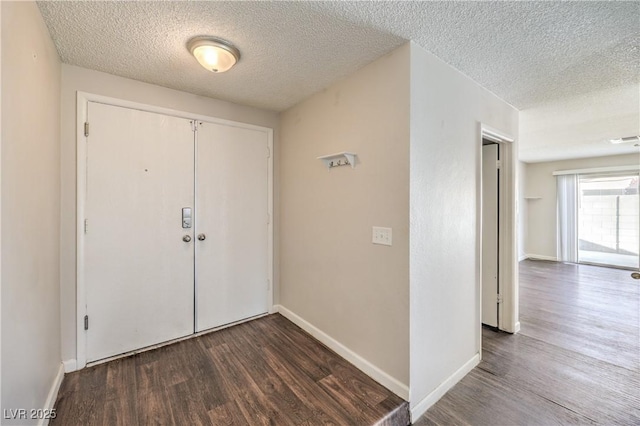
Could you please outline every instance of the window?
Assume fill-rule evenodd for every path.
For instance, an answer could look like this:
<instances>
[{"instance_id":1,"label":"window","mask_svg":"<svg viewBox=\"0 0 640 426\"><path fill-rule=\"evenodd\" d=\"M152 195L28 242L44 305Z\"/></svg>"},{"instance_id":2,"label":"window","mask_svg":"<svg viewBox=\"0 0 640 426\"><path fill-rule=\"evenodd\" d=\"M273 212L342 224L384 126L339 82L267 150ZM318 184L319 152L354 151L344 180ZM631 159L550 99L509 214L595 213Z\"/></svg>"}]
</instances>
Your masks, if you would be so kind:
<instances>
[{"instance_id":1,"label":"window","mask_svg":"<svg viewBox=\"0 0 640 426\"><path fill-rule=\"evenodd\" d=\"M578 245L578 262L606 265L629 268L638 268L639 264L640 238L640 215L639 178L638 173L631 173L627 172L623 174L587 174L578 176L578 207L577 211L578 221L577 231Z\"/></svg>"}]
</instances>

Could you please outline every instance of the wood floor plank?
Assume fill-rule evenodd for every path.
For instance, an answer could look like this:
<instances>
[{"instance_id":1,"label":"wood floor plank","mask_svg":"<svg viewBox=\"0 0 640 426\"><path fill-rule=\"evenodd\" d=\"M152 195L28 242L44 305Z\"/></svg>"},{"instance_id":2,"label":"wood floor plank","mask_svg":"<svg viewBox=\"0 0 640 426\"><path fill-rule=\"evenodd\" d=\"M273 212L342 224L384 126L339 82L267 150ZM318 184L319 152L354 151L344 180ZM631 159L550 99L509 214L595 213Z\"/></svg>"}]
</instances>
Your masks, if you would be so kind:
<instances>
[{"instance_id":1,"label":"wood floor plank","mask_svg":"<svg viewBox=\"0 0 640 426\"><path fill-rule=\"evenodd\" d=\"M221 331L215 338L220 339L225 344L211 347L208 351L216 361L222 365L226 365L227 369L223 377L224 387L230 398L235 401L243 417L248 420L249 424L260 424L267 425L276 422L280 424L286 424L282 413L271 405L252 377L239 360L244 357L244 353L238 353L235 346L230 340L230 330L226 329Z\"/></svg>"},{"instance_id":2,"label":"wood floor plank","mask_svg":"<svg viewBox=\"0 0 640 426\"><path fill-rule=\"evenodd\" d=\"M268 402L271 407L281 413L288 419L287 424L299 424L310 418L313 413L297 397L292 391L273 370L265 359L268 354L263 350L265 346L252 344L246 337L252 336L251 328L247 326L244 330L230 329L228 335L228 343L231 348L235 347L235 352L244 354L238 359L247 375L251 377L256 386ZM257 336L253 335L252 343Z\"/></svg>"},{"instance_id":3,"label":"wood floor plank","mask_svg":"<svg viewBox=\"0 0 640 426\"><path fill-rule=\"evenodd\" d=\"M354 421L354 424L373 424L379 420L378 416L371 417L371 409L360 401L360 400L347 397L348 393L347 393L339 380L332 375L329 375L318 382L339 404L345 408Z\"/></svg>"},{"instance_id":4,"label":"wood floor plank","mask_svg":"<svg viewBox=\"0 0 640 426\"><path fill-rule=\"evenodd\" d=\"M125 358L88 368L65 376L56 403L57 417L50 423L56 425L344 425L389 424L403 426L408 424L408 403L384 388L282 316L276 314Z\"/></svg>"},{"instance_id":5,"label":"wood floor plank","mask_svg":"<svg viewBox=\"0 0 640 426\"><path fill-rule=\"evenodd\" d=\"M202 400L204 408L208 411L229 401L229 398L222 385L222 378L224 374L225 366L221 364L213 362L208 350L201 339L195 342L183 342L179 343L184 347L183 355L175 361L176 368L181 368L189 381L188 389L198 394ZM190 367L185 369L185 364Z\"/></svg>"},{"instance_id":6,"label":"wood floor plank","mask_svg":"<svg viewBox=\"0 0 640 426\"><path fill-rule=\"evenodd\" d=\"M318 381L332 373L330 369L326 364L317 362L317 356L319 352L323 352L324 348L316 346L312 348L307 348L299 335L297 328L290 328L283 317L281 321L277 319L273 320L278 326L283 328L280 332L274 332L271 336L271 340L274 342L273 347L278 352L281 357L286 357L308 376L314 381ZM259 322L256 326L263 332L267 325L265 322Z\"/></svg>"},{"instance_id":7,"label":"wood floor plank","mask_svg":"<svg viewBox=\"0 0 640 426\"><path fill-rule=\"evenodd\" d=\"M511 368L499 375L509 383L532 394L542 395L547 399L569 410L575 411L601 423L614 423L622 421L632 424L640 422L637 410L630 409L631 406L640 407L640 400L638 393L640 382L637 374L620 367L611 365L595 359L577 354L522 335L522 343L515 354L486 352L489 359L495 357L499 363L507 356L512 358ZM594 406L598 407L597 412L592 412Z\"/></svg>"},{"instance_id":8,"label":"wood floor plank","mask_svg":"<svg viewBox=\"0 0 640 426\"><path fill-rule=\"evenodd\" d=\"M562 264L554 262L526 261L520 263L520 334L514 335L483 329L483 361L418 420L415 425L476 424L612 424L623 425L640 424L640 286L629 277L629 271L583 265Z\"/></svg>"},{"instance_id":9,"label":"wood floor plank","mask_svg":"<svg viewBox=\"0 0 640 426\"><path fill-rule=\"evenodd\" d=\"M169 396L168 390L163 388L153 388L155 389L138 392L137 398L138 414L138 424L151 425L169 425L178 424L175 419L170 404L168 404Z\"/></svg>"},{"instance_id":10,"label":"wood floor plank","mask_svg":"<svg viewBox=\"0 0 640 426\"><path fill-rule=\"evenodd\" d=\"M208 412L209 418L212 424L223 426L237 426L249 424L249 421L242 415L242 411L235 401L231 401L227 403L216 407Z\"/></svg>"},{"instance_id":11,"label":"wood floor plank","mask_svg":"<svg viewBox=\"0 0 640 426\"><path fill-rule=\"evenodd\" d=\"M64 410L66 416L60 419L57 413L55 420L54 418L50 424L65 424L63 419L66 418L68 412L68 418L79 418L83 419L83 424L90 425L99 425L103 424L105 410L106 392L106 384L108 368L105 364L88 369L83 372L71 373L79 377L72 379L77 381L76 389L62 397L58 396L61 400L60 409L56 409L56 413Z\"/></svg>"},{"instance_id":12,"label":"wood floor plank","mask_svg":"<svg viewBox=\"0 0 640 426\"><path fill-rule=\"evenodd\" d=\"M405 425L410 424L410 412L407 406L403 404L397 405L398 397L395 395L392 396L380 402L379 406L385 414L382 418L375 423L378 426L388 426Z\"/></svg>"},{"instance_id":13,"label":"wood floor plank","mask_svg":"<svg viewBox=\"0 0 640 426\"><path fill-rule=\"evenodd\" d=\"M353 405L373 415L372 419L381 419L386 411L377 405L388 398L395 401L397 406L402 405L402 399L392 394L378 383L370 380L360 380L365 376L352 374L354 367L340 357L336 357L334 353L325 346L318 342L314 345L305 344L308 336L299 328L282 317L274 317L272 321L278 321L282 323L282 327L274 328L274 339L282 338L282 344L279 348L297 347L304 356L300 358L291 358L300 368L304 369L306 364L310 362L313 364L327 366L321 373L311 372L309 376L319 383L323 383L324 379L330 376L325 376L326 372L331 372L332 380L339 380L338 386L350 395L358 399ZM264 323L256 323L256 327L264 327ZM353 415L359 410L354 410ZM288 331L283 334L282 330ZM318 375L324 376L320 379Z\"/></svg>"},{"instance_id":14,"label":"wood floor plank","mask_svg":"<svg viewBox=\"0 0 640 426\"><path fill-rule=\"evenodd\" d=\"M483 425L499 424L510 425L542 425L565 424L594 424L591 419L566 409L539 395L521 389L508 380L477 369L465 377L464 383L460 383L454 387L455 391L433 406L424 417L430 420L432 424L460 424ZM421 419L415 424L419 425L428 424Z\"/></svg>"},{"instance_id":15,"label":"wood floor plank","mask_svg":"<svg viewBox=\"0 0 640 426\"><path fill-rule=\"evenodd\" d=\"M284 362L270 346L264 349L268 355L267 360L272 368L285 382L289 383L290 388L296 395L312 412L312 420L300 424L318 424L345 424L349 422L351 418L344 408L318 386L316 382L304 377L302 372L293 364Z\"/></svg>"},{"instance_id":16,"label":"wood floor plank","mask_svg":"<svg viewBox=\"0 0 640 426\"><path fill-rule=\"evenodd\" d=\"M135 359L131 358L124 358L108 364L107 367L105 407L103 418L103 424L124 426L138 423L136 403L135 385L136 381L135 372Z\"/></svg>"},{"instance_id":17,"label":"wood floor plank","mask_svg":"<svg viewBox=\"0 0 640 426\"><path fill-rule=\"evenodd\" d=\"M168 397L166 403L170 405L170 409L177 424L192 425L208 425L210 421L204 390L200 383L196 383L195 378L175 384L167 389Z\"/></svg>"}]
</instances>

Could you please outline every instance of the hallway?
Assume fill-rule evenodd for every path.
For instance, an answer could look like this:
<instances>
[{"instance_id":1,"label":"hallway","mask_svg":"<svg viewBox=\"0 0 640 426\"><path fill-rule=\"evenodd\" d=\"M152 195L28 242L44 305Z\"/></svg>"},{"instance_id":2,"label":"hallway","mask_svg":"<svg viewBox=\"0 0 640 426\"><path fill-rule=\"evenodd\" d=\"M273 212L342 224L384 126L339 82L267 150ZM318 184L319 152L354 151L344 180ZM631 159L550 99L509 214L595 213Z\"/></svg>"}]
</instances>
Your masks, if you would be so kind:
<instances>
[{"instance_id":1,"label":"hallway","mask_svg":"<svg viewBox=\"0 0 640 426\"><path fill-rule=\"evenodd\" d=\"M516 336L483 329L483 361L424 415L415 425L454 424L486 425L491 424L640 424L640 288L637 281L631 280L629 271L583 265L527 260L520 263L520 311L521 331Z\"/></svg>"}]
</instances>

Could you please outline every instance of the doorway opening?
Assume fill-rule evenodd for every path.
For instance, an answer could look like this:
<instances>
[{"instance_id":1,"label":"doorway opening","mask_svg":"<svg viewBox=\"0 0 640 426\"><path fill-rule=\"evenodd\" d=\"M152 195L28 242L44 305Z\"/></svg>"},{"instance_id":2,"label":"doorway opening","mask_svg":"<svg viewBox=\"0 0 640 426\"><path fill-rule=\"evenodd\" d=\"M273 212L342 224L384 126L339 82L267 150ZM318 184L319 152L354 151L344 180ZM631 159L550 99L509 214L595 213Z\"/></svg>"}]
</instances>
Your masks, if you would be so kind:
<instances>
[{"instance_id":1,"label":"doorway opening","mask_svg":"<svg viewBox=\"0 0 640 426\"><path fill-rule=\"evenodd\" d=\"M499 272L500 261L499 257L500 249L499 235L500 211L500 144L483 137L482 158L482 324L497 330L500 316L499 306L501 302Z\"/></svg>"},{"instance_id":2,"label":"doorway opening","mask_svg":"<svg viewBox=\"0 0 640 426\"><path fill-rule=\"evenodd\" d=\"M478 253L479 323L493 328L511 333L519 332L518 311L518 276L516 227L517 223L516 184L515 167L516 163L514 139L504 133L481 124L479 135L478 211L477 241ZM481 347L481 326L479 326L479 347Z\"/></svg>"},{"instance_id":3,"label":"doorway opening","mask_svg":"<svg viewBox=\"0 0 640 426\"><path fill-rule=\"evenodd\" d=\"M145 105L79 92L77 99L78 198L77 203L77 324L75 369L191 336L266 314L272 308L273 252L273 158L273 138L271 129Z\"/></svg>"}]
</instances>

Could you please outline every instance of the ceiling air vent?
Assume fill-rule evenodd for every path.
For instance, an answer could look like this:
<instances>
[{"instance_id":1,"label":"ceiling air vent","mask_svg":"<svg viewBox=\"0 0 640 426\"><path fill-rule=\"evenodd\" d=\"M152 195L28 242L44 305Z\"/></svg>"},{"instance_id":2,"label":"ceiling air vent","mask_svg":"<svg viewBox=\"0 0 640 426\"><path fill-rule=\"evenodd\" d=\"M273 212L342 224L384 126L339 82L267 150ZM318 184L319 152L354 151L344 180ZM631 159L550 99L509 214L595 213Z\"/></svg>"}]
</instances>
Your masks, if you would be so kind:
<instances>
[{"instance_id":1,"label":"ceiling air vent","mask_svg":"<svg viewBox=\"0 0 640 426\"><path fill-rule=\"evenodd\" d=\"M627 137L616 139L612 139L608 140L609 143L614 144L625 144L636 143L640 142L640 136L629 136L631 137Z\"/></svg>"}]
</instances>

